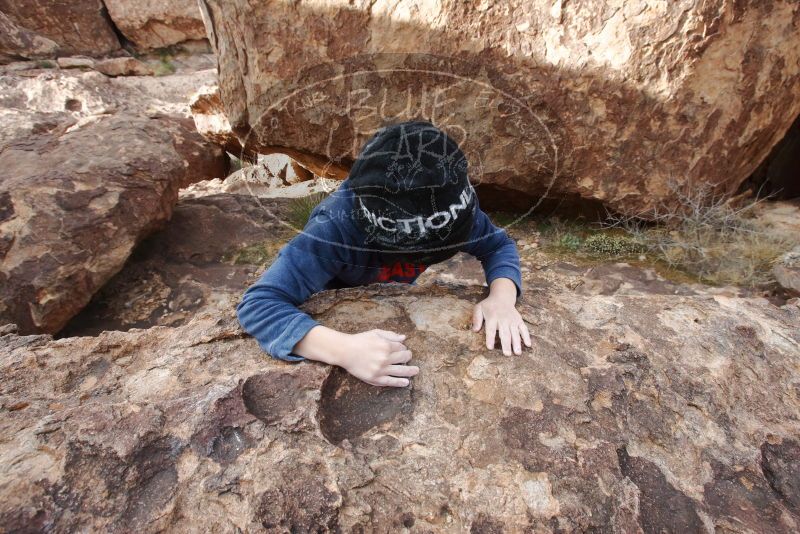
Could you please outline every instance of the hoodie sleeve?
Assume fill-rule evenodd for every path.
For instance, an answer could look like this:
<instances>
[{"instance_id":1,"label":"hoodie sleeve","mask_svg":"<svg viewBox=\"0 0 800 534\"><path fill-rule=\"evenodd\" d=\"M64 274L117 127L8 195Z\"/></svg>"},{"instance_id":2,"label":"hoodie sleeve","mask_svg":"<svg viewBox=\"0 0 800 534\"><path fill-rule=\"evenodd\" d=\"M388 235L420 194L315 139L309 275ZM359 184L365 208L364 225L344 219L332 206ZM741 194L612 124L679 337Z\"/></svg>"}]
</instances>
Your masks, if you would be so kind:
<instances>
[{"instance_id":1,"label":"hoodie sleeve","mask_svg":"<svg viewBox=\"0 0 800 534\"><path fill-rule=\"evenodd\" d=\"M507 278L513 281L517 289L517 298L521 295L522 290L520 262L515 242L510 238L504 229L496 227L481 209L477 208L470 239L463 251L475 257L481 262L485 275L487 284L491 284L496 278Z\"/></svg>"},{"instance_id":2,"label":"hoodie sleeve","mask_svg":"<svg viewBox=\"0 0 800 534\"><path fill-rule=\"evenodd\" d=\"M291 353L295 345L305 336L308 331L319 323L297 308L313 294L323 289L341 270L341 247L337 246L341 237L335 225L324 213L315 213L302 233L293 238L281 251L274 262L255 284L248 288L237 307L237 316L244 330L255 338L261 348L275 358L291 361L299 361L305 358Z\"/></svg>"}]
</instances>

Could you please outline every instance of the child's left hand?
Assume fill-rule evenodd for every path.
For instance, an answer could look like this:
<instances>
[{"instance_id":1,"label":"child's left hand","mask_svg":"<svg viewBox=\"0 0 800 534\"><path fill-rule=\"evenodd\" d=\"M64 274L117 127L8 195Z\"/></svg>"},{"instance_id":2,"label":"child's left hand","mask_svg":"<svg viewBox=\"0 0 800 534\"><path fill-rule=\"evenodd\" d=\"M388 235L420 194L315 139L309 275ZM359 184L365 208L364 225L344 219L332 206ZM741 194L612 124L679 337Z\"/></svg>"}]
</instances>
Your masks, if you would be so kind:
<instances>
[{"instance_id":1,"label":"child's left hand","mask_svg":"<svg viewBox=\"0 0 800 534\"><path fill-rule=\"evenodd\" d=\"M531 341L528 329L521 316L515 307L516 297L516 287L513 281L505 278L498 278L491 283L489 296L475 306L472 321L473 331L478 332L485 321L486 327L486 345L489 350L494 349L496 336L499 335L502 352L509 357L513 352L518 355L522 353L522 341L527 347L531 347Z\"/></svg>"}]
</instances>

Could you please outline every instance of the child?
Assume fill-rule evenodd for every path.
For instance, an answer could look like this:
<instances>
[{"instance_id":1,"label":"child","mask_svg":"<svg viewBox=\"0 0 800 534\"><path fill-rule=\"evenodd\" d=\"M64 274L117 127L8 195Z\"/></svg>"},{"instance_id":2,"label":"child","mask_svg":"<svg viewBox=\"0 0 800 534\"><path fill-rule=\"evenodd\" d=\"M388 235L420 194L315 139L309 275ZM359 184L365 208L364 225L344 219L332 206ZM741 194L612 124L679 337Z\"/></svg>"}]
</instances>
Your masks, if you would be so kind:
<instances>
[{"instance_id":1,"label":"child","mask_svg":"<svg viewBox=\"0 0 800 534\"><path fill-rule=\"evenodd\" d=\"M364 145L345 182L313 210L304 229L282 249L272 266L245 293L236 311L243 329L255 337L261 347L274 357L292 361L311 359L342 367L358 378L372 385L404 387L420 370L407 364L413 355L403 343L406 335L378 329L350 335L323 326L296 307L319 290L387 282L412 283L429 265L444 261L462 250L480 259L490 288L488 297L475 306L472 321L475 333L485 324L487 349L493 349L497 334L505 355L521 354L521 342L531 347L529 332L514 304L522 289L519 259L514 242L479 209L476 194L467 177L467 160L455 141L427 121L411 121L383 127Z\"/></svg>"}]
</instances>

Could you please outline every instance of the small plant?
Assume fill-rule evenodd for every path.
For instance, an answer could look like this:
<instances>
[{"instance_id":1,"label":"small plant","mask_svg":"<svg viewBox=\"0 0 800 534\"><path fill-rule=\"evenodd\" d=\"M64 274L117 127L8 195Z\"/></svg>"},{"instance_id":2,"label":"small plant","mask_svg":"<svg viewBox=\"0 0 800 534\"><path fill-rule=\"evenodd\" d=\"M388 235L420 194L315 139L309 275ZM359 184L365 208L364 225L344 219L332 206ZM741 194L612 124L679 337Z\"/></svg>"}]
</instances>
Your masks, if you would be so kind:
<instances>
[{"instance_id":1,"label":"small plant","mask_svg":"<svg viewBox=\"0 0 800 534\"><path fill-rule=\"evenodd\" d=\"M586 227L577 221L564 221L555 216L549 219L539 223L539 231L544 238L547 247L563 251L574 252L579 250L583 242L584 236L587 232Z\"/></svg>"},{"instance_id":2,"label":"small plant","mask_svg":"<svg viewBox=\"0 0 800 534\"><path fill-rule=\"evenodd\" d=\"M580 236L575 234L569 233L564 233L558 240L558 246L566 250L575 251L579 250L582 244L582 240Z\"/></svg>"},{"instance_id":3,"label":"small plant","mask_svg":"<svg viewBox=\"0 0 800 534\"><path fill-rule=\"evenodd\" d=\"M272 262L281 248L286 243L282 240L278 241L270 241L253 244L238 250L226 257L225 260L235 265L247 264L250 265L267 265Z\"/></svg>"},{"instance_id":4,"label":"small plant","mask_svg":"<svg viewBox=\"0 0 800 534\"><path fill-rule=\"evenodd\" d=\"M52 69L57 67L57 64L55 62L48 60L38 60L40 61L36 61L36 67L42 69Z\"/></svg>"},{"instance_id":5,"label":"small plant","mask_svg":"<svg viewBox=\"0 0 800 534\"><path fill-rule=\"evenodd\" d=\"M589 236L583 241L582 248L591 254L597 255L614 256L624 256L643 253L647 250L646 246L629 235L606 232L599 232Z\"/></svg>"},{"instance_id":6,"label":"small plant","mask_svg":"<svg viewBox=\"0 0 800 534\"><path fill-rule=\"evenodd\" d=\"M164 76L172 74L176 72L176 67L172 60L172 56L168 54L161 54L159 61L156 65L153 70L155 76Z\"/></svg>"},{"instance_id":7,"label":"small plant","mask_svg":"<svg viewBox=\"0 0 800 534\"><path fill-rule=\"evenodd\" d=\"M623 229L636 243L640 243L647 251L670 266L691 274L706 282L716 284L733 284L754 287L766 285L774 281L771 269L775 260L793 246L793 242L784 237L771 234L759 228L752 218L753 208L765 198L753 199L737 205L731 198L714 193L709 185L701 185L689 190L681 189L673 183L669 185L677 202L671 205L659 204L650 213L631 216L610 215L604 226Z\"/></svg>"},{"instance_id":8,"label":"small plant","mask_svg":"<svg viewBox=\"0 0 800 534\"><path fill-rule=\"evenodd\" d=\"M288 221L293 227L299 230L303 228L307 223L314 208L327 197L327 194L319 192L303 197L292 199L289 206Z\"/></svg>"}]
</instances>

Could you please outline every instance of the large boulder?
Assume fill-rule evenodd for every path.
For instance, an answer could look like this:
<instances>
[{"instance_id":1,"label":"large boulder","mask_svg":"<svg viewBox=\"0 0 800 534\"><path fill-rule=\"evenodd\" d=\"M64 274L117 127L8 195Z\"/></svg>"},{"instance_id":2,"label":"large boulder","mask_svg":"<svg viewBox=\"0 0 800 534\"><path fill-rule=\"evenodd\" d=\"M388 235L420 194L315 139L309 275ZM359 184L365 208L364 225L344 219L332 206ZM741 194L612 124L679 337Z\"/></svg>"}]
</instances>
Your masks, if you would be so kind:
<instances>
[{"instance_id":1,"label":"large boulder","mask_svg":"<svg viewBox=\"0 0 800 534\"><path fill-rule=\"evenodd\" d=\"M800 347L800 309L796 304L777 307L760 298L639 293L625 288L613 294L581 293L553 285L527 290L520 308L534 336L534 348L515 358L486 350L481 337L466 326L481 288L433 286L425 287L386 286L322 292L305 307L326 325L351 332L378 327L406 333L421 372L405 390L367 387L338 369L314 363L291 364L270 359L237 326L231 301L179 328L163 327L54 341L46 336L2 335L0 369L0 523L8 531L362 532L410 530L424 532L796 532L800 523L800 454L796 363Z\"/></svg>"},{"instance_id":2,"label":"large boulder","mask_svg":"<svg viewBox=\"0 0 800 534\"><path fill-rule=\"evenodd\" d=\"M140 117L123 113L77 119L54 113L32 124L30 134L6 141L0 148L0 267L0 322L17 323L23 333L59 331L123 265L136 244L168 220L178 196L178 189L196 181L225 176L227 161L221 149L208 143L195 131L191 120L165 117Z\"/></svg>"},{"instance_id":3,"label":"large boulder","mask_svg":"<svg viewBox=\"0 0 800 534\"><path fill-rule=\"evenodd\" d=\"M201 196L187 196L187 191L183 189L169 224L139 244L120 272L105 284L86 307L59 333L64 336L95 335L104 330L124 330L161 325L175 326L186 323L200 310L210 307L227 298L238 299L257 273L262 270L276 257L279 250L295 233L282 223L288 219L289 200L256 198L247 194L212 194Z\"/></svg>"},{"instance_id":4,"label":"large boulder","mask_svg":"<svg viewBox=\"0 0 800 534\"><path fill-rule=\"evenodd\" d=\"M67 2L52 0L28 0L21 2L14 0L0 0L0 12L20 28L58 44L58 54L84 54L94 56L101 56L120 50L120 43L105 10L102 0L75 0ZM15 54L24 57L35 57L29 53L28 43L24 41Z\"/></svg>"},{"instance_id":5,"label":"large boulder","mask_svg":"<svg viewBox=\"0 0 800 534\"><path fill-rule=\"evenodd\" d=\"M347 167L367 138L383 123L419 117L429 119L461 140L484 198L525 207L545 193L565 199L594 199L622 212L640 212L675 201L681 184L712 183L718 193L734 192L782 136L800 110L800 4L794 1L748 2L682 0L670 2L612 1L416 2L335 1L320 3L256 3L243 0L200 0L209 36L218 56L221 97L232 130L248 151L264 153L285 147Z\"/></svg>"},{"instance_id":6,"label":"large boulder","mask_svg":"<svg viewBox=\"0 0 800 534\"><path fill-rule=\"evenodd\" d=\"M5 14L0 11L0 64L15 59L30 59L50 57L54 56L58 50L58 44L49 39L18 25Z\"/></svg>"},{"instance_id":7,"label":"large boulder","mask_svg":"<svg viewBox=\"0 0 800 534\"><path fill-rule=\"evenodd\" d=\"M172 0L168 1L158 0L104 0L110 18L122 34L140 49L155 49L188 41L205 39L206 35L197 0Z\"/></svg>"}]
</instances>

